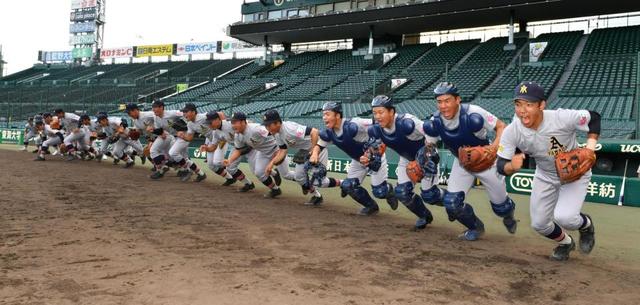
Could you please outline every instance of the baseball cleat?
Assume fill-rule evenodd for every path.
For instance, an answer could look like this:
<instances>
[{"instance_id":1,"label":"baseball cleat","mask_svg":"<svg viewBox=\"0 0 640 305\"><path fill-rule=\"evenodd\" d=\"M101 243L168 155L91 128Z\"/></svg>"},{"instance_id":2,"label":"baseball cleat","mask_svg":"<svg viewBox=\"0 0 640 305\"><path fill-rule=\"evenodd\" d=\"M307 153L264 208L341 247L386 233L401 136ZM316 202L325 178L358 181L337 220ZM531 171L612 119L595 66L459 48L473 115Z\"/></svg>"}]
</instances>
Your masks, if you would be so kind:
<instances>
[{"instance_id":1,"label":"baseball cleat","mask_svg":"<svg viewBox=\"0 0 640 305\"><path fill-rule=\"evenodd\" d=\"M253 189L255 189L255 184L251 183L247 184L245 184L245 185L237 191L241 192L247 192Z\"/></svg>"},{"instance_id":2,"label":"baseball cleat","mask_svg":"<svg viewBox=\"0 0 640 305\"><path fill-rule=\"evenodd\" d=\"M225 179L227 180L221 185L224 186L230 186L237 182L237 180L233 178L229 179Z\"/></svg>"},{"instance_id":3,"label":"baseball cleat","mask_svg":"<svg viewBox=\"0 0 640 305\"><path fill-rule=\"evenodd\" d=\"M143 164L145 164L147 160L146 156L142 155L144 156L140 156L141 162L141 164L145 165Z\"/></svg>"},{"instance_id":4,"label":"baseball cleat","mask_svg":"<svg viewBox=\"0 0 640 305\"><path fill-rule=\"evenodd\" d=\"M386 196L386 200L392 210L397 210L398 206L398 200L395 196L395 193L393 187L389 184L388 183L388 188L389 190Z\"/></svg>"},{"instance_id":5,"label":"baseball cleat","mask_svg":"<svg viewBox=\"0 0 640 305\"><path fill-rule=\"evenodd\" d=\"M45 158L42 156L38 155L34 160L35 161L45 161Z\"/></svg>"},{"instance_id":6,"label":"baseball cleat","mask_svg":"<svg viewBox=\"0 0 640 305\"><path fill-rule=\"evenodd\" d=\"M19 149L21 151L27 151L27 147L24 146Z\"/></svg>"},{"instance_id":7,"label":"baseball cleat","mask_svg":"<svg viewBox=\"0 0 640 305\"><path fill-rule=\"evenodd\" d=\"M459 235L459 239L469 241L475 241L477 240L484 234L485 230L483 222L478 218L476 218L476 229L472 230L468 230Z\"/></svg>"},{"instance_id":8,"label":"baseball cleat","mask_svg":"<svg viewBox=\"0 0 640 305\"><path fill-rule=\"evenodd\" d=\"M593 250L595 243L595 230L593 221L589 215L584 214L591 222L590 226L584 229L579 230L580 237L579 238L579 243L580 251L584 254L589 254Z\"/></svg>"},{"instance_id":9,"label":"baseball cleat","mask_svg":"<svg viewBox=\"0 0 640 305\"><path fill-rule=\"evenodd\" d=\"M363 207L358 213L358 215L363 216L369 216L377 214L379 211L379 207L376 205L372 205L374 206L367 207Z\"/></svg>"},{"instance_id":10,"label":"baseball cleat","mask_svg":"<svg viewBox=\"0 0 640 305\"><path fill-rule=\"evenodd\" d=\"M176 176L181 178L185 176L186 175L192 171L188 170L181 170L181 169L177 171Z\"/></svg>"},{"instance_id":11,"label":"baseball cleat","mask_svg":"<svg viewBox=\"0 0 640 305\"><path fill-rule=\"evenodd\" d=\"M59 154L61 152L56 148L54 148L52 153L50 154L53 156L55 156Z\"/></svg>"},{"instance_id":12,"label":"baseball cleat","mask_svg":"<svg viewBox=\"0 0 640 305\"><path fill-rule=\"evenodd\" d=\"M132 161L126 162L126 165L125 163L124 168L129 168L135 165L135 161L131 160Z\"/></svg>"},{"instance_id":13,"label":"baseball cleat","mask_svg":"<svg viewBox=\"0 0 640 305\"><path fill-rule=\"evenodd\" d=\"M68 161L74 161L76 158L77 157L72 154L70 154L66 156L65 160Z\"/></svg>"},{"instance_id":14,"label":"baseball cleat","mask_svg":"<svg viewBox=\"0 0 640 305\"><path fill-rule=\"evenodd\" d=\"M119 159L113 159L113 165L117 165L120 161Z\"/></svg>"},{"instance_id":15,"label":"baseball cleat","mask_svg":"<svg viewBox=\"0 0 640 305\"><path fill-rule=\"evenodd\" d=\"M195 182L200 182L206 179L207 178L206 174L203 173L202 175L197 175L196 180L195 178Z\"/></svg>"},{"instance_id":16,"label":"baseball cleat","mask_svg":"<svg viewBox=\"0 0 640 305\"><path fill-rule=\"evenodd\" d=\"M275 198L281 195L282 194L282 190L278 188L279 189L270 189L268 193L264 194L264 198Z\"/></svg>"},{"instance_id":17,"label":"baseball cleat","mask_svg":"<svg viewBox=\"0 0 640 305\"><path fill-rule=\"evenodd\" d=\"M39 149L36 149L31 152L33 153L38 153L39 151Z\"/></svg>"},{"instance_id":18,"label":"baseball cleat","mask_svg":"<svg viewBox=\"0 0 640 305\"><path fill-rule=\"evenodd\" d=\"M161 170L162 175L166 174L166 172L167 172L171 169L167 166L163 166Z\"/></svg>"},{"instance_id":19,"label":"baseball cleat","mask_svg":"<svg viewBox=\"0 0 640 305\"><path fill-rule=\"evenodd\" d=\"M572 237L571 243L569 244L561 244L556 247L550 257L550 259L557 261L565 261L569 259L570 253L572 251L575 249L575 242Z\"/></svg>"},{"instance_id":20,"label":"baseball cleat","mask_svg":"<svg viewBox=\"0 0 640 305\"><path fill-rule=\"evenodd\" d=\"M419 218L416 222L414 226L414 230L420 230L425 229L428 223L429 223L426 218Z\"/></svg>"},{"instance_id":21,"label":"baseball cleat","mask_svg":"<svg viewBox=\"0 0 640 305\"><path fill-rule=\"evenodd\" d=\"M280 174L278 170L276 168L275 171L274 169L275 173L273 176L273 177L277 186L280 186L282 182L282 179Z\"/></svg>"},{"instance_id":22,"label":"baseball cleat","mask_svg":"<svg viewBox=\"0 0 640 305\"><path fill-rule=\"evenodd\" d=\"M180 179L182 182L186 182L190 180L190 179L193 174L193 172L189 170L190 171L185 171L183 175L180 178Z\"/></svg>"},{"instance_id":23,"label":"baseball cleat","mask_svg":"<svg viewBox=\"0 0 640 305\"><path fill-rule=\"evenodd\" d=\"M512 215L508 216L503 218L503 223L509 233L514 234L516 233L517 227L517 221Z\"/></svg>"},{"instance_id":24,"label":"baseball cleat","mask_svg":"<svg viewBox=\"0 0 640 305\"><path fill-rule=\"evenodd\" d=\"M162 178L164 175L163 171L161 170L157 171L156 171L148 177L152 178L150 179L156 180Z\"/></svg>"},{"instance_id":25,"label":"baseball cleat","mask_svg":"<svg viewBox=\"0 0 640 305\"><path fill-rule=\"evenodd\" d=\"M323 197L321 196L312 196L309 201L305 202L304 205L311 206L319 206L321 205L323 201Z\"/></svg>"}]
</instances>

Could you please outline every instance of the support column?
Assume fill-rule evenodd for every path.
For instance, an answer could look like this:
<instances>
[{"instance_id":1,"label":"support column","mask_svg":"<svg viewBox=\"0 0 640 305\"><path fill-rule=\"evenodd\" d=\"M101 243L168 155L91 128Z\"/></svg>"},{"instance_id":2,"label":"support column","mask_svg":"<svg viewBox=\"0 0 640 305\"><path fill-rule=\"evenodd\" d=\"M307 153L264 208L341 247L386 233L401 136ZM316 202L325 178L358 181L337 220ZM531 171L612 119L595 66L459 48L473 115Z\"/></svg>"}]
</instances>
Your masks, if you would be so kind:
<instances>
[{"instance_id":1,"label":"support column","mask_svg":"<svg viewBox=\"0 0 640 305\"><path fill-rule=\"evenodd\" d=\"M372 24L369 28L370 31L369 36L369 43L368 54L371 55L373 54L373 47L374 41L373 34L374 28Z\"/></svg>"}]
</instances>

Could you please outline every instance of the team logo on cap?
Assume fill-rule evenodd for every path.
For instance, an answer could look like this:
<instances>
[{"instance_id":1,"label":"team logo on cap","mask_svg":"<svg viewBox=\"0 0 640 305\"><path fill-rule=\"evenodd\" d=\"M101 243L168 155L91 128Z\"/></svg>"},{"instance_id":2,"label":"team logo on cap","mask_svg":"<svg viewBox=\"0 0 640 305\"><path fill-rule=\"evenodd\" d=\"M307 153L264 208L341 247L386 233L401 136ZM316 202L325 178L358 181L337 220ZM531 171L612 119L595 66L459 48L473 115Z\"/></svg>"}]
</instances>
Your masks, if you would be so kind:
<instances>
[{"instance_id":1,"label":"team logo on cap","mask_svg":"<svg viewBox=\"0 0 640 305\"><path fill-rule=\"evenodd\" d=\"M522 94L526 94L528 89L526 85L522 85L520 88L520 93Z\"/></svg>"}]
</instances>

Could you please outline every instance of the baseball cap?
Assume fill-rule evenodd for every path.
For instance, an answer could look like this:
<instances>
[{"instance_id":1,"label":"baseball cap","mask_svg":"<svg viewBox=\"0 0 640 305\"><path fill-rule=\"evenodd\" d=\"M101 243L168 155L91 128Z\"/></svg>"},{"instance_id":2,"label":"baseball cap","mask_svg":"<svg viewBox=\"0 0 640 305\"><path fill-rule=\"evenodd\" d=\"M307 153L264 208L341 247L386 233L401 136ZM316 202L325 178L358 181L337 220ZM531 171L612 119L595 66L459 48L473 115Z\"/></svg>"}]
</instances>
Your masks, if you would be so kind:
<instances>
[{"instance_id":1,"label":"baseball cap","mask_svg":"<svg viewBox=\"0 0 640 305\"><path fill-rule=\"evenodd\" d=\"M545 91L543 87L536 83L531 81L524 81L519 84L515 89L514 96L515 94L514 100L525 100L529 102L539 102L546 99L545 95Z\"/></svg>"},{"instance_id":2,"label":"baseball cap","mask_svg":"<svg viewBox=\"0 0 640 305\"><path fill-rule=\"evenodd\" d=\"M181 112L196 111L197 111L197 108L195 104L191 103L186 103L182 109Z\"/></svg>"},{"instance_id":3,"label":"baseball cap","mask_svg":"<svg viewBox=\"0 0 640 305\"><path fill-rule=\"evenodd\" d=\"M139 108L137 104L133 103L130 103L126 105L126 112L129 112L135 110L139 110Z\"/></svg>"},{"instance_id":4,"label":"baseball cap","mask_svg":"<svg viewBox=\"0 0 640 305\"><path fill-rule=\"evenodd\" d=\"M232 115L231 120L232 121L237 121L246 120L247 118L246 114L242 112L236 112Z\"/></svg>"},{"instance_id":5,"label":"baseball cap","mask_svg":"<svg viewBox=\"0 0 640 305\"><path fill-rule=\"evenodd\" d=\"M64 112L63 109L59 108L58 108L54 110L54 114L62 113Z\"/></svg>"},{"instance_id":6,"label":"baseball cap","mask_svg":"<svg viewBox=\"0 0 640 305\"><path fill-rule=\"evenodd\" d=\"M277 110L271 109L266 112L265 113L263 117L263 125L265 125L265 126L275 122L280 122L281 120L280 116Z\"/></svg>"},{"instance_id":7,"label":"baseball cap","mask_svg":"<svg viewBox=\"0 0 640 305\"><path fill-rule=\"evenodd\" d=\"M165 105L163 101L159 100L155 100L152 104L152 107L164 107Z\"/></svg>"},{"instance_id":8,"label":"baseball cap","mask_svg":"<svg viewBox=\"0 0 640 305\"><path fill-rule=\"evenodd\" d=\"M216 111L211 111L206 114L206 121L209 123L219 118L220 118L219 113Z\"/></svg>"}]
</instances>

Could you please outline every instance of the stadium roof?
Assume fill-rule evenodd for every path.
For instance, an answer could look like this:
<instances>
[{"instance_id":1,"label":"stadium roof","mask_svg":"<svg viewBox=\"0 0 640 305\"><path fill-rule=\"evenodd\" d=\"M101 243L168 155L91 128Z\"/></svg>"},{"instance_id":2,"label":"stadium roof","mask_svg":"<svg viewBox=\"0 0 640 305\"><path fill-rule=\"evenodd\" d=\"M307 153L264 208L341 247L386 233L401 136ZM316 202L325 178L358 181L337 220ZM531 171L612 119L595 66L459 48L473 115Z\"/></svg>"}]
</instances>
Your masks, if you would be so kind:
<instances>
[{"instance_id":1,"label":"stadium roof","mask_svg":"<svg viewBox=\"0 0 640 305\"><path fill-rule=\"evenodd\" d=\"M421 2L417 1L404 4L379 8L374 7L339 13L331 13L305 17L234 24L229 26L228 34L235 38L258 45L263 44L266 35L270 44L307 42L369 37L369 30L372 25L375 37L391 36L432 31L489 26L508 23L513 12L515 22L530 22L640 11L640 0L612 0L604 2L599 0L443 0L441 1Z\"/></svg>"}]
</instances>

